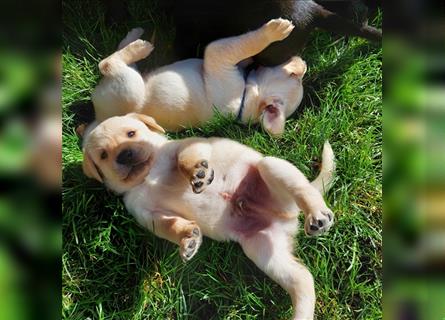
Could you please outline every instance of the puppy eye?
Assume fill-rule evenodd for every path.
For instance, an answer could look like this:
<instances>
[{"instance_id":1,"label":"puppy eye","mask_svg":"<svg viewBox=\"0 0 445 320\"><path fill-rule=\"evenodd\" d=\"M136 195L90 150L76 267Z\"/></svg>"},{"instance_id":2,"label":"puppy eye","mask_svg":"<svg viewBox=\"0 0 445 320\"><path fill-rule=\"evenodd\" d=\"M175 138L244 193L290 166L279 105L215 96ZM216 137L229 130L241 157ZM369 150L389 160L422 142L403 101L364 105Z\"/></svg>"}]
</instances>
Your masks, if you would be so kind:
<instances>
[{"instance_id":1,"label":"puppy eye","mask_svg":"<svg viewBox=\"0 0 445 320\"><path fill-rule=\"evenodd\" d=\"M102 151L102 152L100 156L102 160L106 159L108 156L106 151Z\"/></svg>"},{"instance_id":2,"label":"puppy eye","mask_svg":"<svg viewBox=\"0 0 445 320\"><path fill-rule=\"evenodd\" d=\"M134 136L136 132L134 131L129 131L127 134L128 137L130 138Z\"/></svg>"}]
</instances>

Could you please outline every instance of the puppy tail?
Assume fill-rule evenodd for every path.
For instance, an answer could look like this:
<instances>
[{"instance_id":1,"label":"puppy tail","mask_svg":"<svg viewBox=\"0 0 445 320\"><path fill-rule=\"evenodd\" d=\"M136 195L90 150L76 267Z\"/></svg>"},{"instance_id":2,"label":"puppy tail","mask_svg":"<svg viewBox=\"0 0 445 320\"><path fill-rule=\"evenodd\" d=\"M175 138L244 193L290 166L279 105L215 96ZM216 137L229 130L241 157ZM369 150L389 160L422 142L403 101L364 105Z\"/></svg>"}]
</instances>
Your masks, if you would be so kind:
<instances>
[{"instance_id":1,"label":"puppy tail","mask_svg":"<svg viewBox=\"0 0 445 320\"><path fill-rule=\"evenodd\" d=\"M310 183L323 194L329 191L332 185L335 169L335 157L331 146L329 142L330 141L326 141L323 146L322 157L321 169L319 174L315 180Z\"/></svg>"}]
</instances>

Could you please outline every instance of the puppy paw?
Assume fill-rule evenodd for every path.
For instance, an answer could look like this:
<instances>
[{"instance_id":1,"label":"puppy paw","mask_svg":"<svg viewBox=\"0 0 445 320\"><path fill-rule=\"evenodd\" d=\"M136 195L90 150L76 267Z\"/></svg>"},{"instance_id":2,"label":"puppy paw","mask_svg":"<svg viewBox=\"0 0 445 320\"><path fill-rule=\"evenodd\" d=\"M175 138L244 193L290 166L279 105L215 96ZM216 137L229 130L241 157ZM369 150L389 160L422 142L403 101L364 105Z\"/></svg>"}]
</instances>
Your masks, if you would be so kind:
<instances>
[{"instance_id":1,"label":"puppy paw","mask_svg":"<svg viewBox=\"0 0 445 320\"><path fill-rule=\"evenodd\" d=\"M131 54L133 60L137 61L145 58L152 52L154 48L152 44L149 42L144 40L138 39L129 44L124 48L127 53Z\"/></svg>"},{"instance_id":2,"label":"puppy paw","mask_svg":"<svg viewBox=\"0 0 445 320\"><path fill-rule=\"evenodd\" d=\"M180 253L181 259L185 262L189 261L197 252L202 242L202 235L200 230L198 226L194 226L196 227L193 227L189 234L181 240L180 249Z\"/></svg>"},{"instance_id":3,"label":"puppy paw","mask_svg":"<svg viewBox=\"0 0 445 320\"><path fill-rule=\"evenodd\" d=\"M294 27L293 23L289 20L280 18L279 19L275 19L271 20L266 24L264 25L264 29L266 33L266 35L271 42L278 41L282 40L289 36L289 35L294 28Z\"/></svg>"},{"instance_id":4,"label":"puppy paw","mask_svg":"<svg viewBox=\"0 0 445 320\"><path fill-rule=\"evenodd\" d=\"M305 226L304 226L306 234L312 236L317 236L322 234L328 231L332 225L334 220L334 215L331 210L327 209L312 212L306 215L305 222Z\"/></svg>"},{"instance_id":5,"label":"puppy paw","mask_svg":"<svg viewBox=\"0 0 445 320\"><path fill-rule=\"evenodd\" d=\"M142 28L134 28L128 32L126 36L120 43L118 47L119 50L125 47L132 42L138 39L143 35L144 31Z\"/></svg>"},{"instance_id":6,"label":"puppy paw","mask_svg":"<svg viewBox=\"0 0 445 320\"><path fill-rule=\"evenodd\" d=\"M202 160L197 163L192 170L190 182L194 193L200 194L207 186L211 184L214 178L214 169L210 168L207 160Z\"/></svg>"}]
</instances>

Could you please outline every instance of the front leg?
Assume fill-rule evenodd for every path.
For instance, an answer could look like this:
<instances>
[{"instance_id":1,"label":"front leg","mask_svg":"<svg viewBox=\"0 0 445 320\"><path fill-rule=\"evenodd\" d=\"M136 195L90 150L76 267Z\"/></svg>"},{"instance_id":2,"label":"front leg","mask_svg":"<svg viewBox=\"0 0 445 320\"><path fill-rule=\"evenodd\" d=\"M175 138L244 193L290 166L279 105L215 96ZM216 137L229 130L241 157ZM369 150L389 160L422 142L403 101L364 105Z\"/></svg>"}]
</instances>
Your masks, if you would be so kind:
<instances>
[{"instance_id":1,"label":"front leg","mask_svg":"<svg viewBox=\"0 0 445 320\"><path fill-rule=\"evenodd\" d=\"M154 47L150 42L138 39L123 47L104 59L99 63L99 69L101 73L105 76L112 76L116 74L116 72L122 68L122 66L127 66L145 58L153 51ZM132 30L129 35L123 41L124 45L129 38L133 37L132 31L136 36L140 31L138 30L134 31Z\"/></svg>"},{"instance_id":2,"label":"front leg","mask_svg":"<svg viewBox=\"0 0 445 320\"><path fill-rule=\"evenodd\" d=\"M203 139L192 139L187 141L185 141L179 150L178 155L178 167L180 171L192 186L193 192L197 193L201 193L207 186L211 184L214 178L214 171L211 167L210 160L212 151L212 147Z\"/></svg>"},{"instance_id":3,"label":"front leg","mask_svg":"<svg viewBox=\"0 0 445 320\"><path fill-rule=\"evenodd\" d=\"M192 258L197 252L202 242L202 234L200 228L195 222L187 220L174 214L169 213L167 212L157 211L153 213L153 219L151 225L146 226L156 235L179 245L181 258L185 263Z\"/></svg>"}]
</instances>

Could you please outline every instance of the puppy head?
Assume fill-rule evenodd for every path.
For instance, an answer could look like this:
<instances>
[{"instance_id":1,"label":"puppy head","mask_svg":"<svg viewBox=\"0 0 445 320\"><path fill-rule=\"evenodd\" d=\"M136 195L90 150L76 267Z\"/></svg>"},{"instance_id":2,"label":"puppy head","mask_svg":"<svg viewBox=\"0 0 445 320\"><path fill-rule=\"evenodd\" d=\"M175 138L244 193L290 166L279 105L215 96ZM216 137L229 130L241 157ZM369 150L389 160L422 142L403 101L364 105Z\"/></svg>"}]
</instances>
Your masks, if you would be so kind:
<instances>
[{"instance_id":1,"label":"puppy head","mask_svg":"<svg viewBox=\"0 0 445 320\"><path fill-rule=\"evenodd\" d=\"M164 133L164 130L157 124L153 118L144 115L136 114L129 114L125 116L113 117L106 120L99 124L86 134L83 147L84 158L83 163L83 170L86 175L99 181L106 184L110 189L118 193L122 193L143 182L150 169L157 150L167 139L158 133Z\"/></svg>"},{"instance_id":2,"label":"puppy head","mask_svg":"<svg viewBox=\"0 0 445 320\"><path fill-rule=\"evenodd\" d=\"M245 123L250 120L261 122L266 131L273 135L279 135L283 133L285 120L289 116L294 112L301 102L303 95L303 90L302 79L306 71L306 63L299 57L294 57L283 64L272 68L261 67L257 70L249 75L246 86L246 103L242 118Z\"/></svg>"}]
</instances>

